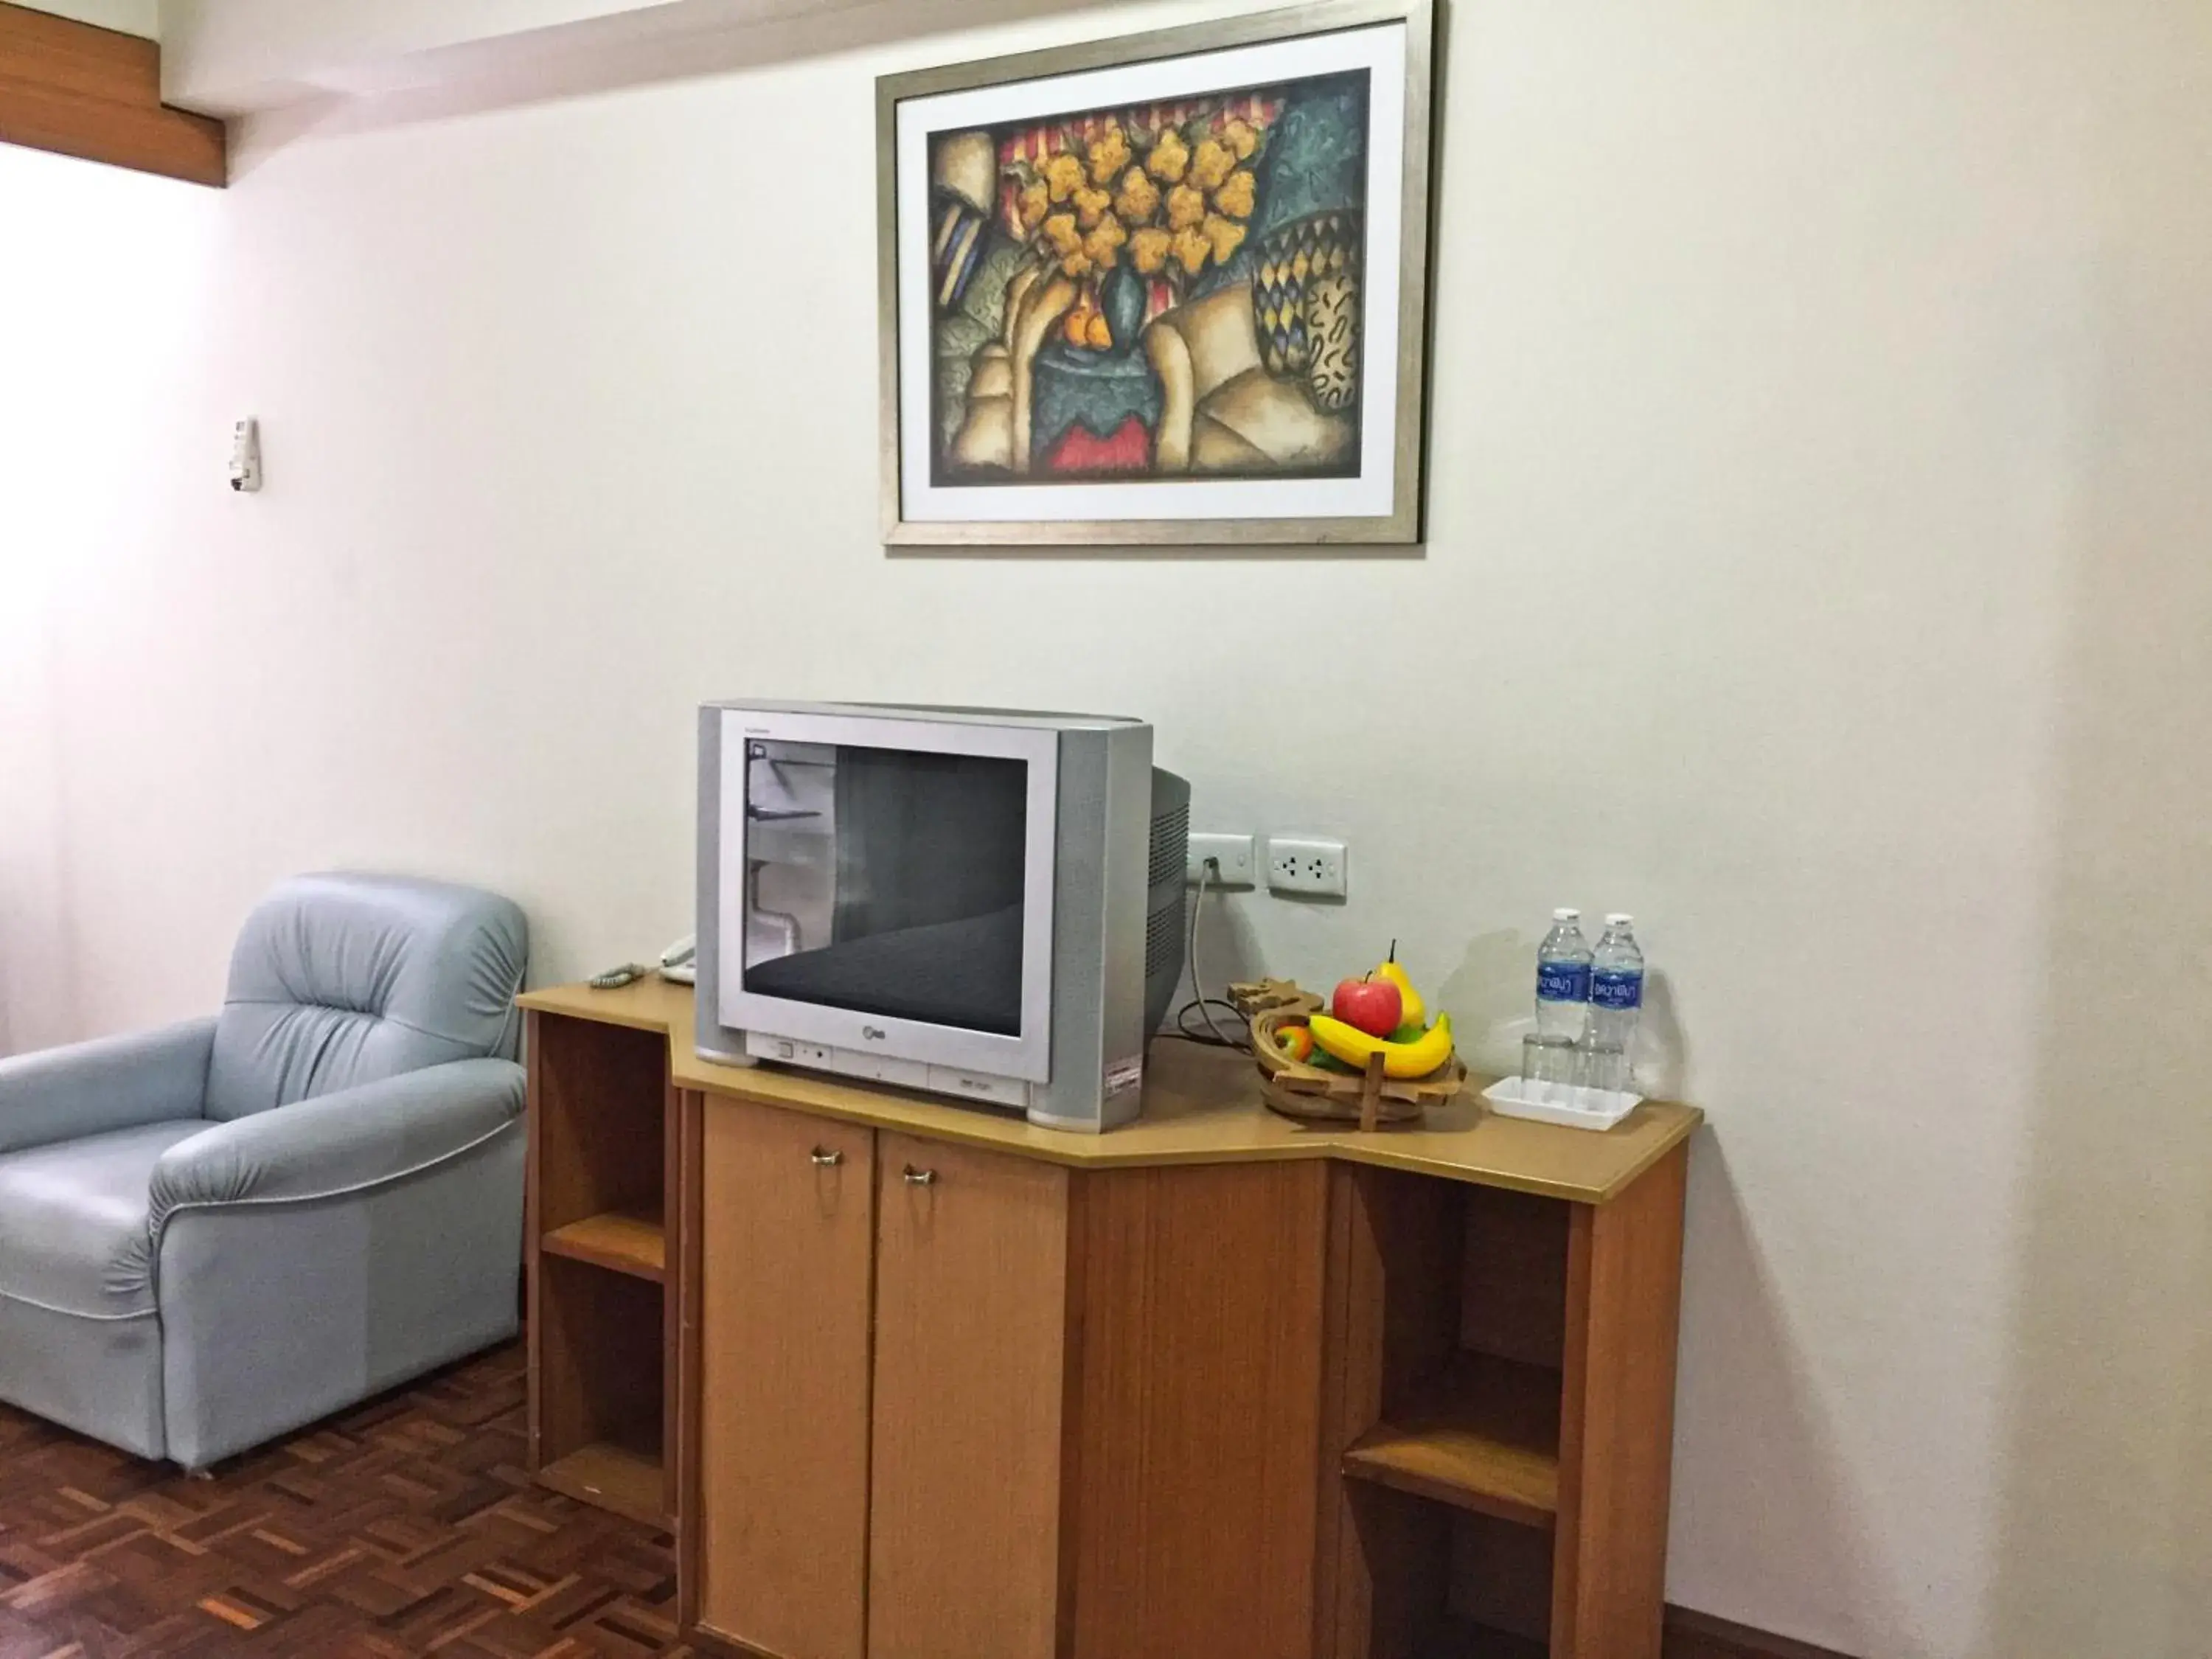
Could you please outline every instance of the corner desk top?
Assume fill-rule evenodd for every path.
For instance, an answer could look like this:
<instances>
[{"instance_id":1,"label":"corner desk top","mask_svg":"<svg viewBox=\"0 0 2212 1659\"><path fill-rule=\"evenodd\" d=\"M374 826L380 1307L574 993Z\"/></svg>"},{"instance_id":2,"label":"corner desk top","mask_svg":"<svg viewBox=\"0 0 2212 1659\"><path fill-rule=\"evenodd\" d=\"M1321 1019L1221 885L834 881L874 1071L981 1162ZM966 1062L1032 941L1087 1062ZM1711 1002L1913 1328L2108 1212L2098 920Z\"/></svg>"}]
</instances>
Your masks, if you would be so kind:
<instances>
[{"instance_id":1,"label":"corner desk top","mask_svg":"<svg viewBox=\"0 0 2212 1659\"><path fill-rule=\"evenodd\" d=\"M1613 1130L1598 1133L1495 1116L1480 1098L1480 1078L1449 1105L1431 1109L1422 1124L1361 1133L1351 1127L1302 1125L1270 1112L1261 1100L1256 1071L1247 1055L1170 1038L1155 1041L1149 1053L1141 1116L1126 1127L1097 1135L1038 1128L1012 1115L940 1103L935 1096L772 1066L732 1066L701 1060L693 1047L693 989L651 976L612 991L572 984L526 993L517 1001L526 1011L661 1033L668 1038L670 1079L676 1088L752 1100L807 1113L1088 1169L1331 1158L1591 1204L1608 1202L1684 1140L1704 1117L1696 1107L1646 1102Z\"/></svg>"}]
</instances>

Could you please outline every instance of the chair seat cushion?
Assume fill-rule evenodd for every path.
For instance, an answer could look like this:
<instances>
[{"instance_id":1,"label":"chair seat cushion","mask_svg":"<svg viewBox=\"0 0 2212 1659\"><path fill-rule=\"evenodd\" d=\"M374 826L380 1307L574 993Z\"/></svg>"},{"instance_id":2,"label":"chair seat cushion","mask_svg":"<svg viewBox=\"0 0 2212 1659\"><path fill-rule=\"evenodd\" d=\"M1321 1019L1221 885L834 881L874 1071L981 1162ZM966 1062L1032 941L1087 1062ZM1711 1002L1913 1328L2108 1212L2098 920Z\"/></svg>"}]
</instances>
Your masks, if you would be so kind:
<instances>
[{"instance_id":1,"label":"chair seat cushion","mask_svg":"<svg viewBox=\"0 0 2212 1659\"><path fill-rule=\"evenodd\" d=\"M0 1157L0 1294L60 1312L94 1318L131 1318L155 1310L148 1238L150 1178L158 1158L172 1146L210 1127L205 1121L189 1118L121 1130Z\"/></svg>"}]
</instances>

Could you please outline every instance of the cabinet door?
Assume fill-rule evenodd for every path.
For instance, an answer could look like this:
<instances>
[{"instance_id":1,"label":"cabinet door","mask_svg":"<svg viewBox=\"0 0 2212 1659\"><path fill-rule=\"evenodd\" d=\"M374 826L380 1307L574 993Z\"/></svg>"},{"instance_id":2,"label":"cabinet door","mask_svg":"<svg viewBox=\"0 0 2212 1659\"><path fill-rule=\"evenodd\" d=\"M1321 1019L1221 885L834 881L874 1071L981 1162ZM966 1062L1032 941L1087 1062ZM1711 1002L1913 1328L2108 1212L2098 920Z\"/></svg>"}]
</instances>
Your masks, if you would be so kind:
<instances>
[{"instance_id":1,"label":"cabinet door","mask_svg":"<svg viewBox=\"0 0 2212 1659\"><path fill-rule=\"evenodd\" d=\"M870 1296L874 1177L872 1132L744 1102L708 1099L701 1134L698 1620L706 1629L784 1659L861 1659L865 1650Z\"/></svg>"},{"instance_id":2,"label":"cabinet door","mask_svg":"<svg viewBox=\"0 0 2212 1659\"><path fill-rule=\"evenodd\" d=\"M1053 1659L1058 1615L1062 1411L1066 1310L1068 1176L1060 1167L884 1133L880 1138L869 1626L869 1659Z\"/></svg>"}]
</instances>

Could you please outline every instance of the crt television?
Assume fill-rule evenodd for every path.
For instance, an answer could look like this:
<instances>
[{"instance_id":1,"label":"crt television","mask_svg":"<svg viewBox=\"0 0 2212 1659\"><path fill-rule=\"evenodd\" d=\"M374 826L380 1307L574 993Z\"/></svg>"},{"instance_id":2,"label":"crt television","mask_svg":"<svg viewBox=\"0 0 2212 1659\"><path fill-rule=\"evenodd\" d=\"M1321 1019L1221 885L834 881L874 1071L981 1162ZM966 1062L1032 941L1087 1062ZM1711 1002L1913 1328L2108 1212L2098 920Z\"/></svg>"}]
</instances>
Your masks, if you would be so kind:
<instances>
[{"instance_id":1,"label":"crt television","mask_svg":"<svg viewBox=\"0 0 2212 1659\"><path fill-rule=\"evenodd\" d=\"M775 1061L955 1097L1053 1127L1100 1132L1137 1115L1146 1041L1164 1017L1181 964L1188 785L1153 766L1151 726L1124 718L925 707L731 701L700 709L696 1042L702 1057L728 1062Z\"/></svg>"}]
</instances>

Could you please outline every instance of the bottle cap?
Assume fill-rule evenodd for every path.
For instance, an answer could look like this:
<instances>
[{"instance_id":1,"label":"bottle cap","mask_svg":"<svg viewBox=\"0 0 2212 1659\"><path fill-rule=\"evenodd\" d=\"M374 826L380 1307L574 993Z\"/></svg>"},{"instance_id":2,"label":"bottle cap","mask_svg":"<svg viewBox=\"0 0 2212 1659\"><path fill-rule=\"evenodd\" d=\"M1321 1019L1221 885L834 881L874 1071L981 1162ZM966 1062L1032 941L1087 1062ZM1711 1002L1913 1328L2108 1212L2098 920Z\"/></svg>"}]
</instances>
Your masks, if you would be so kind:
<instances>
[{"instance_id":1,"label":"bottle cap","mask_svg":"<svg viewBox=\"0 0 2212 1659\"><path fill-rule=\"evenodd\" d=\"M1562 907L1554 909L1553 915L1555 921L1579 921L1581 914L1578 908L1569 907Z\"/></svg>"},{"instance_id":2,"label":"bottle cap","mask_svg":"<svg viewBox=\"0 0 2212 1659\"><path fill-rule=\"evenodd\" d=\"M1627 927L1632 926L1635 918L1631 914L1616 912L1607 914L1606 921L1608 927Z\"/></svg>"}]
</instances>

